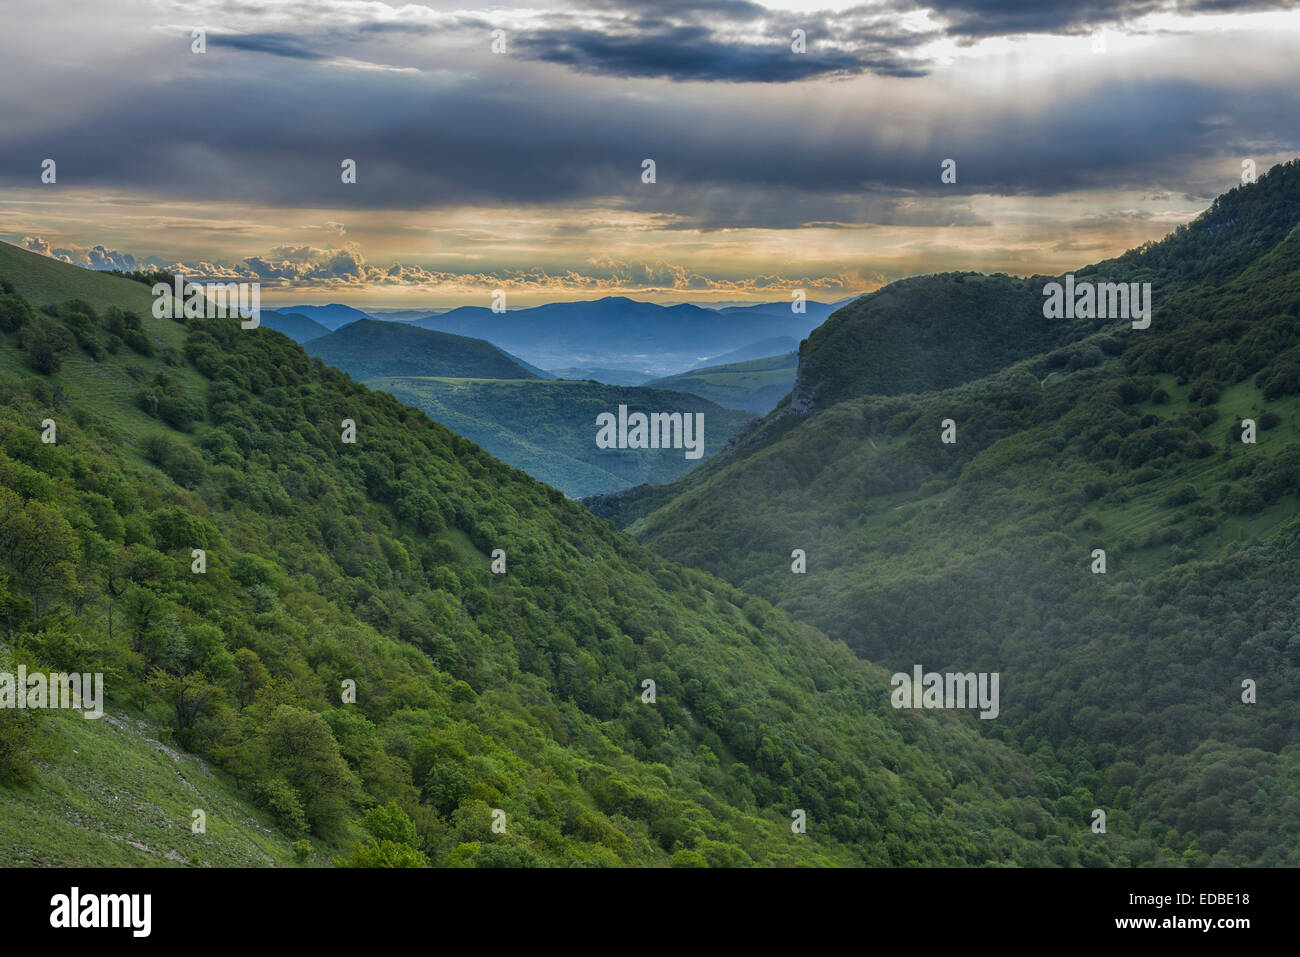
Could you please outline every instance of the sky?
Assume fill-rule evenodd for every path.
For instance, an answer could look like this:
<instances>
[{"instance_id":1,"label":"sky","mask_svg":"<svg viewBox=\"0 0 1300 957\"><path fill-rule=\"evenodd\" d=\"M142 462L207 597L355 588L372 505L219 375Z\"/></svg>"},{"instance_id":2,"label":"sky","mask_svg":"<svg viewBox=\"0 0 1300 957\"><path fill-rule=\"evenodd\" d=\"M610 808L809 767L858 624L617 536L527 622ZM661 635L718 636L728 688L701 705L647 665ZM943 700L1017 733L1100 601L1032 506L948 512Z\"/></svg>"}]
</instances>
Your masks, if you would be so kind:
<instances>
[{"instance_id":1,"label":"sky","mask_svg":"<svg viewBox=\"0 0 1300 957\"><path fill-rule=\"evenodd\" d=\"M620 294L659 302L788 301L794 288L829 303L900 278L950 269L1056 275L1163 236L1241 181L1243 161L1263 171L1300 153L1300 10L1297 4L1230 0L884 0L865 4L808 0L583 0L545 4L385 3L362 0L240 2L149 0L0 0L0 239L93 268L173 267L190 275L259 281L268 304L344 302L363 308L417 309L490 304L493 290L505 289L509 307ZM940 180L944 160L955 161L955 183ZM44 160L55 160L55 182L42 182ZM355 182L343 182L343 161L355 161Z\"/></svg>"}]
</instances>

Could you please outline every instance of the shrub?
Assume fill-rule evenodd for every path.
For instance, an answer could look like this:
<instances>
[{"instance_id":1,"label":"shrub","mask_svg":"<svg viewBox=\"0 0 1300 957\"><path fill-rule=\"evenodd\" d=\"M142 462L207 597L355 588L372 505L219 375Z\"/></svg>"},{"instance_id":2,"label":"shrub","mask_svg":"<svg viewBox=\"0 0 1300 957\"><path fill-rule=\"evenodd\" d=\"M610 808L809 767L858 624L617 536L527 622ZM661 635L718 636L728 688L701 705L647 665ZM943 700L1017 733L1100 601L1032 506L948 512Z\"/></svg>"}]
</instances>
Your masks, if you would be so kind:
<instances>
[{"instance_id":1,"label":"shrub","mask_svg":"<svg viewBox=\"0 0 1300 957\"><path fill-rule=\"evenodd\" d=\"M1229 490L1224 500L1224 507L1230 514L1249 514L1261 510L1265 504L1263 499L1252 482L1247 481L1235 484Z\"/></svg>"},{"instance_id":2,"label":"shrub","mask_svg":"<svg viewBox=\"0 0 1300 957\"><path fill-rule=\"evenodd\" d=\"M48 375L59 371L64 355L74 347L74 340L72 334L62 327L42 318L23 326L19 333L19 344L23 351L25 364L42 374Z\"/></svg>"},{"instance_id":3,"label":"shrub","mask_svg":"<svg viewBox=\"0 0 1300 957\"><path fill-rule=\"evenodd\" d=\"M0 332L12 332L33 321L33 316L27 303L22 297L12 294L0 295Z\"/></svg>"},{"instance_id":4,"label":"shrub","mask_svg":"<svg viewBox=\"0 0 1300 957\"><path fill-rule=\"evenodd\" d=\"M286 832L296 835L305 834L308 828L308 823L296 790L281 777L255 783L252 788L255 799L263 807L268 810Z\"/></svg>"},{"instance_id":5,"label":"shrub","mask_svg":"<svg viewBox=\"0 0 1300 957\"><path fill-rule=\"evenodd\" d=\"M190 447L174 441L159 433L145 437L142 443L142 451L146 458L180 484L188 488L194 488L205 474L206 466L201 456Z\"/></svg>"}]
</instances>

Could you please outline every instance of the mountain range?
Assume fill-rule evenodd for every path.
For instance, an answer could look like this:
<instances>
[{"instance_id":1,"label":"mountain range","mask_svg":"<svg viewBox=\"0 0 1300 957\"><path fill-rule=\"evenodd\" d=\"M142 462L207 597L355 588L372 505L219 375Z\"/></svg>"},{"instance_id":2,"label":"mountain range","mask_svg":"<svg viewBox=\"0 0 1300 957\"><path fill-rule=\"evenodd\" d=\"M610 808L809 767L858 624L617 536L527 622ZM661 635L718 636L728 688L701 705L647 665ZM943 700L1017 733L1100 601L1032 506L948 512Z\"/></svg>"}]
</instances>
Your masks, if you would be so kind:
<instances>
[{"instance_id":1,"label":"mountain range","mask_svg":"<svg viewBox=\"0 0 1300 957\"><path fill-rule=\"evenodd\" d=\"M330 331L336 330L347 324L361 320L375 318L360 310L344 304L330 304L325 306L311 305L302 305L277 308L275 311L284 314L294 314L306 317Z\"/></svg>"},{"instance_id":2,"label":"mountain range","mask_svg":"<svg viewBox=\"0 0 1300 957\"><path fill-rule=\"evenodd\" d=\"M793 352L808 332L844 303L827 304L806 300L804 313L794 313L787 302L713 308L687 304L668 306L608 296L602 300L555 303L497 314L485 307L462 307L434 313L417 310L362 310L342 304L292 306L263 311L262 323L303 344L361 320L381 321L399 328L420 328L491 342L539 377L591 379L613 385L639 385L651 379L702 367L733 363ZM769 335L773 330L785 330L785 335Z\"/></svg>"},{"instance_id":3,"label":"mountain range","mask_svg":"<svg viewBox=\"0 0 1300 957\"><path fill-rule=\"evenodd\" d=\"M664 376L697 366L716 355L747 347L755 342L776 337L801 341L818 321L808 314L793 314L787 304L783 313L760 309L735 309L723 312L686 304L665 306L618 297L606 297L595 301L555 303L496 314L488 307L463 307L415 321L416 326L485 339L544 368L586 366L642 368Z\"/></svg>"}]
</instances>

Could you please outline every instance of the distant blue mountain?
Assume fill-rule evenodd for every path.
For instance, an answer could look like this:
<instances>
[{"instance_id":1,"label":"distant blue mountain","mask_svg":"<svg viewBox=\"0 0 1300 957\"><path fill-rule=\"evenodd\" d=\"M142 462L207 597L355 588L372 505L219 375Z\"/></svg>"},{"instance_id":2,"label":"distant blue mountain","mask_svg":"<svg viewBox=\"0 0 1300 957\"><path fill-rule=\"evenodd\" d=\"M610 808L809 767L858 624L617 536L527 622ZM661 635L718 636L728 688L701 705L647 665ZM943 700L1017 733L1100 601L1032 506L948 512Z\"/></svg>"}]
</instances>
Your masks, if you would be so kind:
<instances>
[{"instance_id":1,"label":"distant blue mountain","mask_svg":"<svg viewBox=\"0 0 1300 957\"><path fill-rule=\"evenodd\" d=\"M819 320L790 312L787 303L784 313L739 307L729 313L687 304L665 306L618 297L608 297L593 301L555 303L497 314L485 307L469 306L416 320L419 327L485 339L544 368L637 366L657 374L691 369L711 357L735 350L765 338L786 337L802 340Z\"/></svg>"},{"instance_id":2,"label":"distant blue mountain","mask_svg":"<svg viewBox=\"0 0 1300 957\"><path fill-rule=\"evenodd\" d=\"M791 316L805 321L809 328L818 325L844 304L853 299L835 303L826 303L810 300L804 302L804 312L798 315L792 311L792 302L788 301L739 306L729 306L721 307L715 310L724 315L747 315L761 314L777 316Z\"/></svg>"},{"instance_id":3,"label":"distant blue mountain","mask_svg":"<svg viewBox=\"0 0 1300 957\"><path fill-rule=\"evenodd\" d=\"M383 309L366 309L367 314L370 318L384 321L409 322L435 314L448 311L444 309L396 309L387 308Z\"/></svg>"},{"instance_id":4,"label":"distant blue mountain","mask_svg":"<svg viewBox=\"0 0 1300 957\"><path fill-rule=\"evenodd\" d=\"M300 344L328 334L332 330L304 315L280 310L264 310L260 312L259 319L262 326L279 331Z\"/></svg>"},{"instance_id":5,"label":"distant blue mountain","mask_svg":"<svg viewBox=\"0 0 1300 957\"><path fill-rule=\"evenodd\" d=\"M283 307L276 310L281 313L293 313L308 317L331 331L358 320L372 318L366 313L349 306L340 304L331 304L323 306L303 305L288 307Z\"/></svg>"}]
</instances>

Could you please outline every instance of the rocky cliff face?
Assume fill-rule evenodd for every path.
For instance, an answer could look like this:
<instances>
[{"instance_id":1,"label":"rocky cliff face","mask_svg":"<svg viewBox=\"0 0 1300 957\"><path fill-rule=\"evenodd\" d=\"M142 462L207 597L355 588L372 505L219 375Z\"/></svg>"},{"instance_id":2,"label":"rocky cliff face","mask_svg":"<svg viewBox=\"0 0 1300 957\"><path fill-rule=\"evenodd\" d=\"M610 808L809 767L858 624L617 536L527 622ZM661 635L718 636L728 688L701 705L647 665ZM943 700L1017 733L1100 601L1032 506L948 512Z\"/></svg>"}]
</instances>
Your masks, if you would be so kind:
<instances>
[{"instance_id":1,"label":"rocky cliff face","mask_svg":"<svg viewBox=\"0 0 1300 957\"><path fill-rule=\"evenodd\" d=\"M809 383L807 376L807 365L805 359L801 356L798 364L796 376L791 395L791 401L788 411L794 414L805 414L813 409L816 386Z\"/></svg>"}]
</instances>

